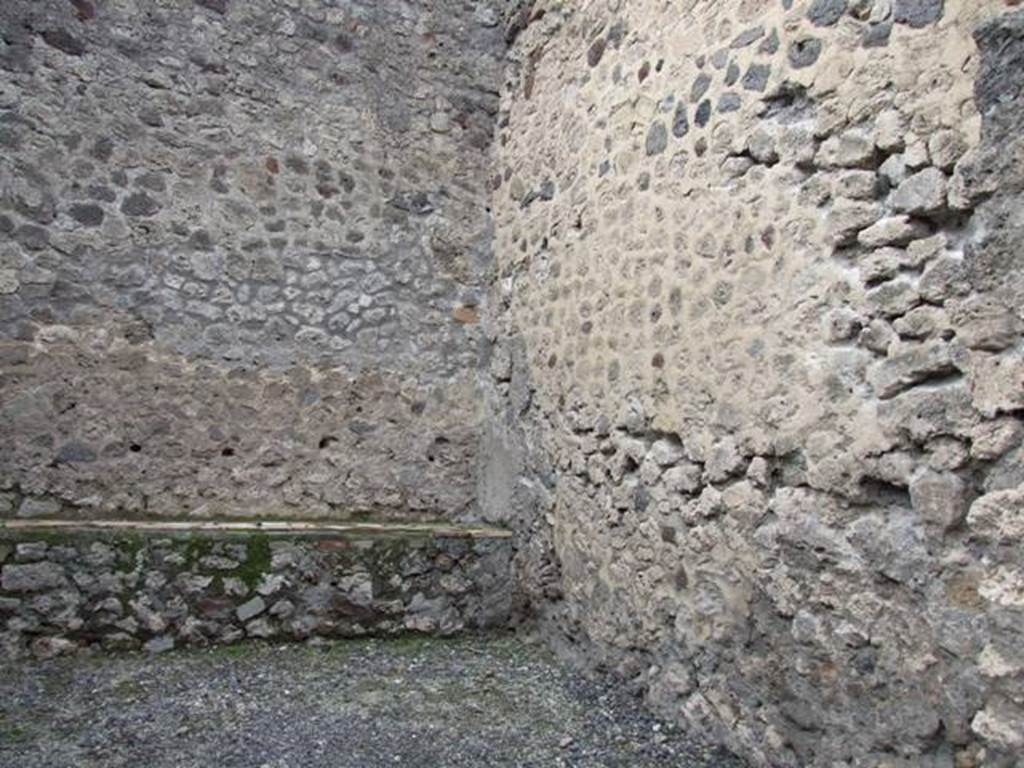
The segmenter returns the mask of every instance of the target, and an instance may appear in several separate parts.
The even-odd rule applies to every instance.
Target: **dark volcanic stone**
[[[736,111],[741,107],[742,101],[738,94],[729,90],[721,95],[718,104],[718,112],[725,113]]]
[[[97,456],[96,452],[90,447],[80,442],[75,441],[68,443],[61,448],[57,455],[56,460],[61,463],[88,463],[96,460]]]
[[[69,55],[74,56],[80,56],[84,54],[86,50],[85,44],[65,30],[61,29],[46,30],[42,35],[43,39],[48,45]]]
[[[128,196],[122,203],[120,208],[121,212],[128,216],[137,217],[147,217],[155,215],[161,208],[160,204],[148,195],[143,192],[137,192]]]
[[[135,181],[135,185],[154,192],[162,192],[166,190],[166,181],[162,173],[154,172],[147,172],[139,176]]]
[[[702,127],[706,126],[711,116],[712,109],[710,100],[703,100],[700,104],[697,109],[695,116],[695,122],[697,126]]]
[[[745,47],[750,45],[757,40],[764,36],[765,30],[763,26],[759,26],[747,30],[736,37],[732,42],[730,47],[736,49]]]
[[[145,108],[139,112],[139,120],[144,124],[151,127],[163,127],[163,118],[158,110],[151,108]]]
[[[92,0],[71,0],[71,4],[78,11],[78,19],[81,21],[88,21],[94,19],[96,15],[95,7],[91,1]]]
[[[198,251],[209,252],[213,250],[213,241],[209,233],[205,230],[200,229],[193,232],[189,238],[189,246]]]
[[[874,48],[887,46],[889,42],[893,25],[891,21],[887,21],[877,24],[870,24],[864,31],[862,38],[862,46],[866,48]]]
[[[600,62],[604,54],[606,47],[606,41],[604,38],[600,38],[592,43],[587,53],[587,62],[590,67],[596,67]]]
[[[114,148],[114,141],[108,137],[101,137],[95,141],[91,151],[91,156],[102,162],[109,161],[113,154]]]
[[[354,50],[354,43],[351,37],[344,33],[339,33],[335,39],[335,48],[342,53],[349,53]]]
[[[665,125],[662,121],[657,121],[650,126],[646,139],[646,154],[649,156],[657,155],[663,153],[667,146],[667,130]]]
[[[773,29],[769,36],[762,41],[758,48],[758,53],[773,55],[779,50],[780,44],[779,36],[777,30]]]
[[[822,27],[835,25],[842,16],[846,9],[847,5],[847,0],[814,0],[807,13],[807,17],[815,26]]]
[[[228,0],[193,0],[197,5],[208,9],[222,15],[226,14],[228,9]]]
[[[102,208],[95,204],[75,204],[70,207],[69,214],[76,221],[84,226],[93,227],[102,224],[104,217],[104,212]]]
[[[400,210],[419,215],[427,215],[433,211],[434,207],[427,192],[423,191],[418,191],[414,192],[407,192],[396,195],[388,201],[390,205]]]
[[[964,261],[969,271],[971,283],[979,290],[998,292],[1007,304],[1017,304],[1024,293],[1024,250],[1019,246],[1024,239],[1024,225],[1020,217],[1021,192],[1024,188],[1024,139],[1020,130],[1024,117],[1024,10],[1002,15],[979,26],[973,33],[982,57],[982,67],[974,89],[976,103],[983,118],[982,146],[977,159],[963,169],[967,190],[988,192],[993,179],[1000,180],[996,191],[976,210],[975,215],[985,228],[985,236],[967,245]]]
[[[622,20],[617,20],[609,30],[607,36],[608,43],[616,49],[620,46],[626,35],[627,31],[626,23]]]
[[[735,84],[739,78],[740,74],[740,70],[738,66],[735,62],[730,62],[726,74],[724,84],[727,86],[731,86]]]
[[[673,117],[672,132],[675,137],[680,138],[686,135],[689,131],[689,123],[687,115],[687,108],[681,101],[677,106]]]
[[[762,92],[766,89],[771,70],[770,66],[766,64],[752,64],[748,69],[742,80],[742,86],[747,90]]]
[[[893,0],[893,20],[898,23],[902,23],[915,28],[920,28],[937,21],[941,18],[943,11],[943,0]]]
[[[110,203],[115,201],[117,197],[116,193],[108,187],[101,185],[92,185],[87,189],[90,198]]]
[[[802,40],[796,41],[790,44],[788,51],[788,57],[791,64],[795,69],[805,68],[811,66],[817,61],[821,54],[823,45],[821,40],[814,38],[807,38]]]
[[[974,35],[977,43],[983,54],[983,67],[975,86],[975,96],[979,107],[986,116],[997,118],[1000,129],[1013,127],[1024,114],[1024,9],[984,24],[975,31]]]
[[[15,239],[26,249],[32,251],[37,251],[42,250],[48,245],[49,241],[48,233],[44,228],[30,224],[24,224],[15,231]]]
[[[690,99],[693,104],[700,101],[709,89],[711,82],[711,76],[706,73],[700,73],[695,80],[692,86],[690,94]]]

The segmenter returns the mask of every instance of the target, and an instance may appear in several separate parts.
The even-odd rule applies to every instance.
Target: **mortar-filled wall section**
[[[494,441],[528,474],[516,480],[492,469],[490,485],[534,506],[530,546],[518,554],[525,584],[552,637],[577,659],[616,671],[658,705],[694,727],[711,731],[762,766],[1010,766],[1024,745],[1020,527],[1024,393],[1020,261],[1020,114],[1024,19],[1001,2],[762,0],[638,2],[535,3],[516,45],[499,139],[495,200],[497,263],[489,403],[497,414]]]
[[[446,636],[466,630],[496,629],[507,625],[512,587],[506,571],[510,548],[508,539],[466,539],[453,532],[306,533],[298,532],[191,532],[63,530],[37,531],[0,529],[0,616],[6,618],[0,636],[0,659],[48,658],[98,646],[110,651],[140,649],[158,653],[180,646],[238,642],[244,638],[283,641],[425,633]]]
[[[491,255],[485,179],[504,42],[499,16],[487,3],[345,3],[208,0],[189,1],[12,0],[0,6],[0,424],[0,515],[341,515],[365,513],[471,517],[476,504],[469,466],[475,462],[480,414],[474,384],[479,350],[478,307]]]

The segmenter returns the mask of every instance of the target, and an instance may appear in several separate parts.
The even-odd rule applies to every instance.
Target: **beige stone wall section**
[[[1007,7],[1002,2],[690,2],[537,3],[516,47],[518,64],[505,97],[494,201],[498,279],[490,322],[494,336],[523,346],[531,398],[522,418],[525,450],[548,459],[550,498],[541,534],[558,569],[547,614],[575,657],[614,670],[692,726],[711,731],[762,766],[1012,765],[988,715],[996,711],[1008,733],[1016,711],[979,673],[977,656],[986,642],[1013,644],[992,612],[1009,606],[1016,570],[988,568],[963,520],[974,499],[1020,483],[1019,302],[970,277],[986,241],[985,218],[973,213],[987,194],[972,175],[984,134],[974,92],[982,62],[973,32]]]

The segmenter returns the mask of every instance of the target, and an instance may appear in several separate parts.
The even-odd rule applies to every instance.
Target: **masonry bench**
[[[247,638],[285,640],[394,635],[410,632],[446,635],[507,625],[512,601],[509,573],[512,544],[510,532],[489,526],[415,522],[242,521],[0,520],[0,644],[7,657],[48,657],[85,648],[167,650],[180,645],[231,643]]]

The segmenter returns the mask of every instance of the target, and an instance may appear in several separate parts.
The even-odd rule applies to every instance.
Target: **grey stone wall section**
[[[0,531],[0,655],[10,660],[31,656],[43,658],[95,649],[165,651],[176,647],[233,643],[243,640],[295,641],[417,633],[446,636],[463,631],[501,629],[509,624],[512,605],[509,541],[407,536],[342,536],[239,534],[160,535],[155,533],[109,534],[90,532],[21,533]]]
[[[0,485],[18,497],[46,497],[86,514],[97,507],[136,515],[208,512],[337,515],[354,512],[472,516],[474,483],[461,468],[475,461],[479,419],[474,394],[480,340],[476,319],[491,259],[485,197],[503,45],[502,17],[489,3],[265,2],[83,2],[11,0],[0,7],[0,360],[4,384],[0,415],[12,439],[0,458]]]
[[[993,575],[984,580],[978,592],[986,599],[983,638],[987,642],[979,658],[984,694],[973,702],[981,707],[970,723],[973,731],[993,747],[992,765],[1014,765],[1024,750],[1024,704],[1021,650],[1024,646],[1024,548],[1024,451],[1020,440],[1024,410],[1024,360],[1021,353],[1021,322],[1024,318],[1024,222],[1019,215],[1024,201],[1024,138],[1019,127],[1024,123],[1024,11],[1016,11],[983,24],[974,34],[982,54],[982,70],[976,85],[976,99],[983,118],[983,140],[976,158],[963,169],[967,194],[986,198],[975,213],[981,235],[967,247],[965,257],[969,281],[978,296],[978,315],[968,316],[976,348],[985,350],[974,390],[999,393],[982,401],[986,416],[998,416],[981,434],[994,437],[975,443],[982,458],[992,461],[982,483],[983,493],[972,502],[966,521],[975,558]]]

